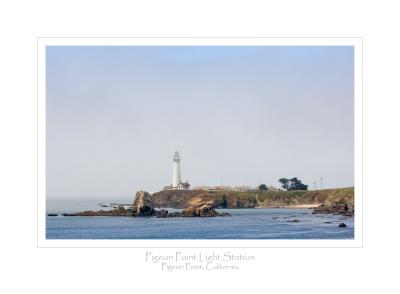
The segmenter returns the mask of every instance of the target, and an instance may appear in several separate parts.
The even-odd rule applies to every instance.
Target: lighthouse
[[[172,189],[190,189],[190,184],[187,182],[189,181],[183,182],[182,182],[181,178],[180,165],[180,161],[181,159],[178,151],[177,150],[174,154],[173,159],[173,172]]]
[[[173,158],[173,175],[172,188],[177,189],[180,183],[181,183],[180,166],[180,156],[178,151],[176,151]]]

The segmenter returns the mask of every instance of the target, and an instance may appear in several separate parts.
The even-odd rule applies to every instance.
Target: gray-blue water
[[[354,218],[337,215],[313,215],[311,209],[276,209],[226,209],[218,211],[229,212],[233,217],[185,218],[160,218],[106,217],[46,217],[46,239],[354,239]],[[109,203],[109,201],[95,201],[91,200],[81,201],[77,204],[70,200],[47,201],[47,213],[58,213],[105,209],[100,207],[97,203]],[[342,229],[337,226],[341,223],[345,223],[347,227]],[[124,200],[115,202],[130,203]],[[294,219],[300,222],[287,222]]]

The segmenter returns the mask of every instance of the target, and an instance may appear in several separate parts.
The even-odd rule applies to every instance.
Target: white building
[[[187,182],[183,182],[181,181],[180,164],[180,156],[178,151],[176,151],[173,158],[173,172],[172,189],[188,189],[190,188],[190,184],[186,181]]]

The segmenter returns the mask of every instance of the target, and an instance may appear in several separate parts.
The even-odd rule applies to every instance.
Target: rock
[[[300,222],[298,219],[295,219],[291,220],[286,221],[288,222],[296,223]]]
[[[106,212],[112,215],[110,216],[131,216],[132,214],[132,210],[130,209],[126,209],[122,207],[120,207],[115,209],[114,209],[110,211],[108,211]]]
[[[101,216],[102,213],[105,213],[105,211],[101,210],[99,211],[86,211],[75,213],[64,213],[63,216]]]
[[[230,214],[228,213],[218,213],[212,206],[208,205],[204,205],[200,207],[190,207],[183,210],[180,214],[180,216],[185,217],[206,217],[225,216],[230,216]]]
[[[160,210],[156,212],[156,217],[159,218],[165,218],[169,217],[168,212],[167,210],[163,209]]]
[[[352,203],[348,203],[348,202],[343,201],[341,202],[336,202],[328,204],[322,204],[319,206],[314,208],[312,214],[331,214],[338,215],[353,216],[354,214],[354,206]]]
[[[58,214],[54,214],[50,213],[46,216],[52,216],[50,217],[57,216],[58,216]]]
[[[173,213],[169,213],[168,216],[169,217],[180,217],[180,215],[181,217],[180,212],[171,212]]]
[[[344,223],[341,223],[337,226],[340,228],[344,228],[348,226]]]
[[[131,216],[132,214],[132,212],[129,208],[128,210],[123,208],[124,207],[120,207],[112,210],[108,210],[106,211],[102,210],[98,211],[86,211],[75,213],[65,213],[61,215],[65,216]]]
[[[231,216],[229,213],[225,212],[220,213],[216,212],[219,214],[217,216],[225,217],[226,216],[232,217]]]
[[[323,223],[330,224],[333,222],[327,221]]]
[[[133,204],[132,213],[133,216],[152,216],[156,214],[156,212],[154,208],[152,203],[150,194],[148,192],[144,191],[138,191],[135,196],[135,199]]]
[[[185,217],[205,217],[226,216],[230,216],[230,214],[228,213],[218,213],[213,207],[213,201],[208,200],[210,199],[205,199],[201,197],[194,197],[189,203],[187,208],[183,210],[180,214],[180,216]]]
[[[197,207],[199,208],[203,206],[212,206],[213,204],[213,200],[206,199],[201,197],[193,197],[188,203],[187,207],[195,208]]]
[[[165,190],[152,194],[152,202],[155,207],[161,207],[165,208],[170,207],[181,209],[185,209],[192,198],[200,194],[204,194],[204,192],[192,190],[182,190],[176,189],[178,190]]]

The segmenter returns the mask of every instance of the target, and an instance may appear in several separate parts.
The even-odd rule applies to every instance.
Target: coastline
[[[340,214],[348,216],[354,215],[354,188],[340,188],[336,189],[332,189],[313,191],[250,191],[244,192],[192,190],[164,190],[151,194],[145,191],[138,191],[134,197],[132,206],[126,207],[116,204],[112,210],[87,210],[70,213],[61,213],[65,216],[145,216],[168,217],[191,216],[226,216],[226,213],[218,213],[215,209],[240,209],[244,208],[259,209],[270,209],[274,208],[287,209],[313,209],[313,214]],[[110,207],[103,204],[102,207]],[[167,208],[173,208],[169,212]],[[50,216],[56,216],[52,212]]]

